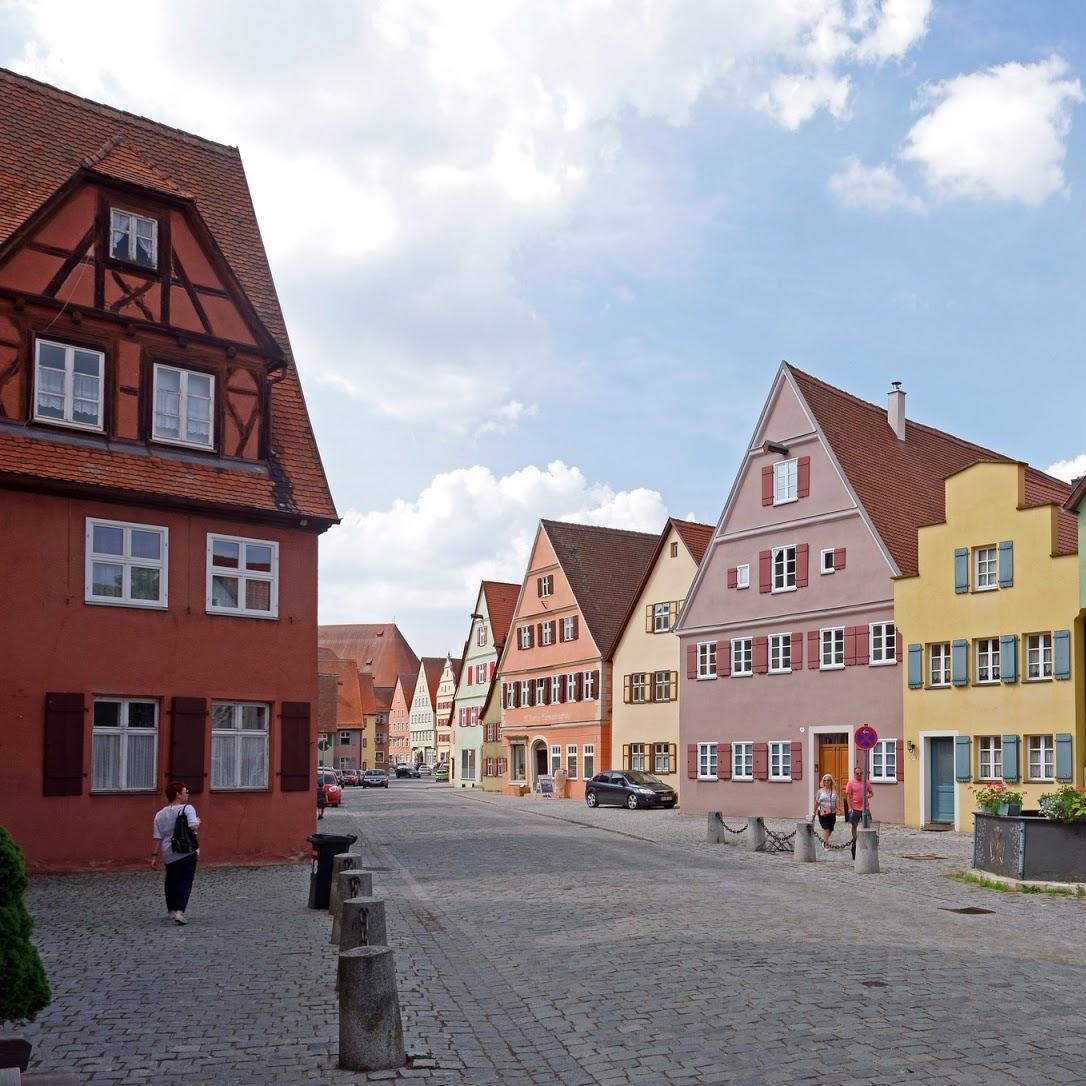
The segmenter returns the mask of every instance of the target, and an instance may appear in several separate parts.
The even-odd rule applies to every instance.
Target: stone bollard
[[[756,852],[763,850],[767,840],[763,817],[747,817],[746,846],[749,851]]]
[[[339,945],[341,951],[363,946],[387,945],[387,932],[384,900],[367,897],[344,899],[341,911],[339,935],[340,939]]]
[[[362,866],[362,860],[361,853],[357,851],[349,851],[334,856],[332,863],[332,878],[329,901],[329,913],[334,917],[338,915],[340,899],[338,895],[339,890],[338,877],[341,872],[358,868]]]
[[[871,829],[859,829],[857,833],[856,852],[854,863],[854,872],[859,873],[880,873],[878,853],[878,831]]]
[[[794,861],[802,863],[812,863],[816,861],[815,843],[816,839],[813,825],[807,821],[796,823],[796,831],[794,847]]]
[[[719,844],[726,843],[726,839],[722,816],[721,812],[712,811],[708,813],[707,844]]]
[[[406,1058],[392,950],[386,946],[360,946],[340,953],[337,972],[337,985],[339,992],[339,1068],[355,1071],[374,1071],[404,1067]]]
[[[338,907],[333,916],[332,934],[329,942],[338,946],[340,942],[340,929],[342,917],[342,903],[348,899],[372,896],[372,874],[358,869],[351,869],[340,872],[336,877],[332,887],[332,896]]]

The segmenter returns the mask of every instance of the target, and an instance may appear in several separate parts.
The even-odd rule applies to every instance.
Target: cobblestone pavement
[[[538,1083],[584,1086],[633,1083],[822,1084],[1012,1084],[1086,1081],[1080,992],[1086,979],[1086,900],[979,890],[946,877],[968,863],[968,837],[883,829],[880,876],[855,876],[845,853],[820,853],[815,865],[704,843],[705,821],[666,812],[590,811],[578,802],[492,796],[403,780],[386,791],[349,789],[344,809],[329,812],[320,829],[357,833],[388,914],[411,1066],[400,1071],[358,1076],[336,1070],[337,1017],[329,917],[306,909],[307,866],[200,870],[186,928],[164,918],[160,873],[35,876],[28,897],[55,996],[34,1027],[36,1069],[75,1069],[87,1083],[200,1086],[420,1080],[437,1086]],[[993,910],[978,916],[948,911],[968,905]]]

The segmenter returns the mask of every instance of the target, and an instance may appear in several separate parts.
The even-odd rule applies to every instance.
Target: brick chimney
[[[892,387],[888,395],[888,424],[895,434],[896,438],[903,441],[905,437],[905,399],[906,393],[902,390],[900,381],[891,381]]]

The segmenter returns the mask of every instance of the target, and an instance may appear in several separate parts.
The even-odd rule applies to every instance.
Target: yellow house
[[[1064,783],[1082,784],[1085,755],[1082,688],[1072,672],[1082,658],[1076,519],[1061,508],[1071,488],[1021,462],[981,460],[945,479],[945,520],[918,529],[918,574],[896,580],[894,615],[908,652],[903,684],[906,767],[905,818],[907,825],[971,830],[977,804],[972,790],[1000,779],[1023,796],[1024,809],[1036,809],[1040,796]]]
[[[670,518],[663,531],[654,556],[625,621],[612,658],[613,672],[612,743],[611,767],[627,770],[636,769],[654,773],[681,794],[681,782],[685,777],[685,765],[678,765],[679,718],[678,683],[680,644],[674,630],[676,619],[710,540],[714,527]]]

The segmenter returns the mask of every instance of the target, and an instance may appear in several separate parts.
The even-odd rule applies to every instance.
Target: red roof
[[[695,522],[690,522],[670,517],[669,526],[673,526],[695,563],[699,567],[715,530],[714,526]],[[666,526],[664,533],[665,537],[668,531]]]
[[[237,465],[143,452],[136,454],[104,449],[96,440],[37,440],[5,434],[0,446],[0,473],[99,487],[113,495],[155,493],[172,499],[332,521],[338,519],[319,455],[238,150],[79,97],[0,68],[0,246],[81,169],[88,169],[193,201],[245,293],[288,363],[281,380],[271,385],[270,455],[267,464]]]
[[[437,691],[446,662],[446,658],[422,657],[421,666],[425,673],[431,709],[435,709],[437,701]]]
[[[333,651],[340,657],[354,661],[359,672],[372,675],[376,686],[394,686],[397,675],[403,673],[417,676],[418,658],[394,623],[362,624],[328,625],[318,627],[318,645]]]
[[[504,644],[511,626],[521,585],[503,582],[483,581],[481,587],[486,600],[493,642],[499,653]]]

